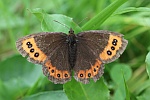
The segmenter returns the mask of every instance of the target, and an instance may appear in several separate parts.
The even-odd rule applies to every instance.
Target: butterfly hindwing
[[[67,50],[68,52],[68,47],[66,43],[66,37],[67,35],[63,33],[59,32],[54,32],[56,33],[50,32],[52,33],[46,32],[45,33],[41,33],[29,35],[20,39],[16,42],[16,46],[19,52],[31,62],[44,65],[43,66],[43,71],[44,75],[48,76],[49,80],[57,84],[58,83],[64,83],[71,79],[71,73],[69,64],[68,59],[68,55]]]
[[[47,75],[50,80],[56,84],[60,83],[61,84],[65,83],[71,79],[71,69],[68,58],[68,46],[67,44],[63,44],[64,40],[61,45],[60,43],[60,47],[56,50],[53,51],[56,51],[52,54],[54,55],[51,55],[50,59],[51,63],[48,62],[50,61],[46,62],[45,66],[42,67],[47,69],[46,70],[44,69],[45,71],[44,72],[45,76],[47,74],[49,75]]]
[[[95,82],[103,73],[103,63],[99,60],[101,59],[97,58],[89,48],[88,45],[85,44],[83,40],[82,42],[82,38],[81,41],[79,38],[78,42],[79,41],[77,44],[77,55],[76,55],[77,57],[76,62],[74,68],[75,73],[74,76],[76,80],[81,82],[85,84],[89,83],[90,78],[93,78]]]

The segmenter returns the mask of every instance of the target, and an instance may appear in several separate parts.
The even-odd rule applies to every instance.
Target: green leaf
[[[130,100],[130,95],[128,87],[125,80],[124,73],[122,72],[123,77],[124,81],[125,88],[126,94],[126,100]]]
[[[145,61],[146,63],[146,70],[148,74],[148,75],[150,79],[150,52],[149,52],[146,57]]]
[[[10,99],[14,99],[18,98],[18,97],[23,95],[27,90],[28,89],[34,85],[41,75],[42,71],[41,67],[33,64],[29,62],[24,58],[20,56],[14,56],[0,63],[0,93],[0,97],[4,97],[3,98],[2,100]]]
[[[68,82],[69,83],[64,84],[64,89],[66,94],[70,100],[108,100],[109,98],[109,91],[103,80],[103,78],[99,78],[101,79],[99,80],[95,83],[96,82],[92,81],[88,84],[83,84],[79,82],[77,82],[73,77],[72,81]]]
[[[146,80],[145,82],[139,85],[134,94],[137,95],[138,95],[148,88],[150,87],[150,80]]]
[[[62,91],[50,91],[48,92],[44,92],[35,94],[24,98],[21,100],[68,100],[68,99],[64,92]]]
[[[113,98],[115,100],[124,100],[127,96],[127,94],[126,91],[127,93],[124,81],[127,82],[125,81],[129,80],[132,74],[132,70],[131,70],[130,66],[129,66],[125,64],[115,64],[111,70],[110,73],[110,75],[112,79],[116,84],[117,86],[115,90],[115,92]],[[124,77],[123,75],[124,73]]]
[[[75,30],[75,33],[81,32],[81,28],[74,23],[72,19],[72,18],[66,16],[61,14],[50,14],[44,13],[46,12],[42,9],[39,8],[31,10],[31,14],[32,13],[39,19],[41,23],[41,27],[42,31],[46,31],[51,32],[49,31],[56,32],[63,32],[68,33],[69,29],[72,28]]]
[[[146,88],[148,89],[141,95],[137,97],[137,100],[149,100],[150,98],[150,88]]]
[[[128,0],[117,0],[112,3],[106,8],[100,12],[93,18],[85,24],[82,28],[84,30],[95,29],[99,28],[102,23],[109,17],[110,17],[113,12],[119,7],[127,1]]]
[[[118,15],[122,14],[135,11],[142,12],[150,12],[150,8],[146,7],[137,7],[139,8],[133,7],[130,7],[123,9],[114,13],[113,15],[115,15],[120,14]]]
[[[132,75],[132,71],[130,67],[131,66],[129,66],[125,64],[115,64],[112,68],[110,74],[113,81],[118,84],[120,83],[120,80],[121,82],[123,78],[122,75],[122,70],[124,74],[124,76],[126,81],[129,80]]]

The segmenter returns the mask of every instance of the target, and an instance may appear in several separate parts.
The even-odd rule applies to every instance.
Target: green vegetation
[[[22,0],[0,0],[0,100],[19,100],[17,99],[26,100],[92,100],[149,100],[150,96],[150,39],[150,1],[148,0],[82,0],[75,0],[77,1],[69,0],[44,0],[40,1]],[[124,34],[124,38],[128,40],[128,45],[125,51],[121,57],[114,62],[105,65],[104,74],[96,83],[91,80],[90,84],[85,85],[80,83],[73,79],[69,82],[63,85],[59,84],[54,84],[47,79],[42,73],[42,69],[41,65],[36,65],[29,62],[18,53],[16,49],[15,42],[20,37],[30,34],[45,31],[57,32],[61,31],[67,33],[69,29],[58,23],[52,20],[56,20],[68,27],[72,27],[76,33],[86,30],[108,30]]]

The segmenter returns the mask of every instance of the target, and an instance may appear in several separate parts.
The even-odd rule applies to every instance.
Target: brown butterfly
[[[63,84],[70,80],[71,80],[72,75],[72,71],[74,71],[74,77],[76,80],[81,82],[85,84],[89,83],[89,79],[92,78],[95,82],[102,76],[105,63],[109,63],[117,59],[124,51],[127,45],[128,41],[123,38],[123,35],[118,33],[109,31],[101,30],[93,30],[81,32],[76,35],[75,35],[73,30],[71,28],[68,35],[62,32],[44,32],[36,34],[29,35],[19,39],[16,43],[17,50],[22,54],[23,58],[27,56],[29,61],[33,63],[41,64],[43,67],[43,72],[48,78],[50,80],[56,84],[61,83],[59,84]]]

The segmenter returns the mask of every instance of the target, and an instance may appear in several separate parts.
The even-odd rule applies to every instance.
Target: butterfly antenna
[[[78,24],[79,25],[80,24],[88,18],[89,17],[85,17],[85,18],[81,20]]]
[[[76,24],[78,25],[74,28],[75,30],[78,26],[80,24],[88,18],[89,17],[85,17],[85,18],[81,20],[81,21]],[[81,27],[80,29],[82,30]]]
[[[67,25],[60,22],[56,20],[52,20],[64,26],[69,29],[70,29]]]

